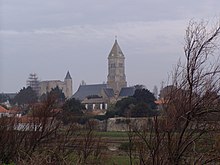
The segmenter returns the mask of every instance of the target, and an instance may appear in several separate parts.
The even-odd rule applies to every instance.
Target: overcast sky
[[[201,0],[197,1],[187,0],[77,0],[0,0],[0,92],[18,92],[21,88],[25,86],[29,73],[37,73],[40,80],[63,80],[68,70],[69,70],[74,82],[74,91],[76,91],[82,79],[88,84],[102,83],[107,81],[107,58],[117,34],[118,42],[126,58],[126,73],[127,81],[129,86],[140,84],[144,85],[151,91],[156,84],[160,88],[161,82],[167,80],[169,74],[173,69],[179,58],[183,57],[184,34],[189,21],[192,19],[199,20],[203,19],[208,20],[212,23],[220,17],[220,0]]]

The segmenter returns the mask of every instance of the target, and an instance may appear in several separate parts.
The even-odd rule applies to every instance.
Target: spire
[[[113,46],[109,54],[109,57],[124,57],[124,55],[117,41],[117,36],[115,36],[115,41]]]
[[[65,79],[72,79],[70,75],[69,70],[66,75]]]

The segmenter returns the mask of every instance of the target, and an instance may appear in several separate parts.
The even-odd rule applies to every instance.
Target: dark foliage
[[[81,104],[81,102],[80,101],[75,99],[76,98],[72,98],[67,100],[66,101],[63,105],[62,107],[63,111],[61,117],[61,118],[64,123],[64,124],[68,124],[68,123],[81,121],[82,116],[83,114],[82,110],[86,108]]]
[[[62,90],[57,86],[57,87],[51,89],[51,92],[50,90],[49,95],[53,96],[59,100],[60,101],[65,101],[65,96]]]
[[[156,115],[157,113],[155,109],[149,108],[148,104],[144,102],[139,102],[141,103],[136,104],[133,109],[131,109],[130,113],[132,117],[151,117]]]
[[[147,89],[143,88],[143,86],[138,85],[138,87],[136,90],[134,95],[130,97],[126,98],[123,99],[117,102],[115,106],[116,110],[115,112],[108,113],[106,114],[112,117],[116,115],[119,116],[123,116],[140,117],[153,116],[157,114],[155,100],[156,100],[153,94]]]
[[[73,113],[74,114],[82,114],[82,109],[84,109],[84,107],[79,100],[74,99],[76,98],[72,98],[70,99],[69,99],[64,103],[63,108],[64,111],[68,111]]]
[[[139,102],[143,102],[147,104],[148,105],[150,109],[155,109],[156,107],[155,100],[156,100],[153,94],[154,93],[152,93],[147,89],[143,88],[141,89],[137,89],[135,90],[135,94],[132,96],[137,100],[138,104]]]
[[[6,102],[7,100],[11,101],[10,100],[9,96],[8,96],[4,94],[0,94],[0,103]]]
[[[36,93],[30,86],[26,88],[24,86],[19,92],[12,101],[13,104],[23,105],[28,104],[32,104],[37,102],[38,98]]]
[[[116,114],[114,115],[122,116],[129,115],[131,108],[135,107],[133,106],[137,104],[137,100],[133,97],[127,97],[129,98],[124,98],[116,103],[115,107],[116,109]]]
[[[63,104],[65,100],[65,96],[62,90],[63,89],[60,89],[57,85],[54,89],[53,87],[50,92],[45,94],[45,93],[40,96],[40,101],[44,101],[48,99],[50,97],[54,98],[56,101],[57,106],[59,106]]]

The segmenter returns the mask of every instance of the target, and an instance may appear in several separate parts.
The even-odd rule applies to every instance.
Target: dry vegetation
[[[219,25],[210,31],[207,31],[205,22],[196,23],[198,22],[191,21],[186,31],[185,44],[184,50],[186,61],[184,64],[179,63],[172,76],[172,85],[166,88],[161,99],[163,99],[162,114],[160,117],[155,117],[145,130],[139,130],[132,126],[131,126],[138,138],[132,141],[138,154],[139,164],[153,164],[157,165],[168,164],[208,164],[220,162],[219,150],[219,146],[216,145],[216,140],[219,139],[217,132],[219,131],[220,103],[219,95],[220,85],[220,67],[218,59],[215,55],[220,52],[216,52],[217,48],[218,40],[220,33],[220,27]]]

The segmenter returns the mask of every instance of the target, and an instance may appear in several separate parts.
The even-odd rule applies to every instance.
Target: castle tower
[[[69,71],[68,71],[64,80],[65,86],[66,86],[65,91],[66,97],[69,98],[72,96],[72,90],[73,92],[72,85],[72,79],[70,75]]]
[[[124,54],[123,54],[121,49],[118,43],[116,38],[115,41],[115,42],[109,54],[108,59],[108,70],[107,83],[109,87],[112,87],[116,95],[119,94],[120,91],[122,87],[126,87],[127,85],[125,73],[125,64],[124,60],[125,60]]]

